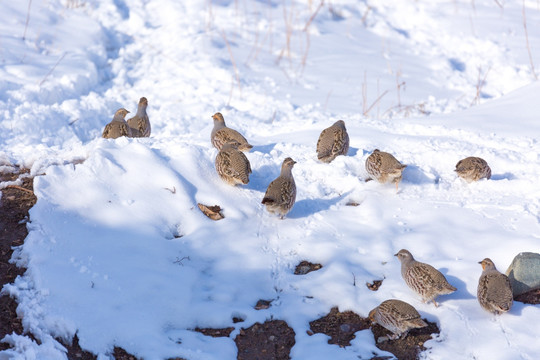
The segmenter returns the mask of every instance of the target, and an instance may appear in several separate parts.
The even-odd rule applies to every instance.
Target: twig
[[[302,31],[307,31],[307,30],[317,15],[320,10],[324,5],[324,0],[321,0],[318,7],[317,8],[311,16],[305,25]]]
[[[363,114],[365,116],[369,113],[374,106],[388,93],[388,90],[385,90],[372,104]]]
[[[13,188],[27,192],[31,194],[35,194],[34,193],[33,191],[22,187],[17,185],[8,185],[4,188]]]
[[[240,88],[240,84],[239,73],[238,69],[236,65],[236,62],[233,55],[232,50],[225,34],[222,30],[220,33],[225,42],[233,65],[235,77],[238,84],[239,90]]]
[[[366,114],[367,104],[367,86],[366,71],[364,71],[364,80],[362,84],[362,102],[363,114]]]
[[[351,272],[353,276],[353,286],[356,286],[356,279],[355,274]]]
[[[367,17],[371,9],[371,6],[368,5],[364,14],[365,15],[363,15],[361,20],[364,26],[366,26]]]
[[[497,5],[502,9],[503,9],[503,5],[497,0],[494,0]]]
[[[329,91],[325,100],[324,107],[323,106],[323,111],[326,111],[330,96],[332,95],[333,89]]]
[[[536,81],[537,79],[538,81],[538,77],[535,70],[530,46],[528,36],[527,23],[526,19],[525,4],[525,0],[523,0],[522,14],[523,16],[523,24],[525,32],[526,43],[530,62],[531,70],[532,73]]]
[[[52,68],[45,76],[39,84],[40,88],[42,85],[53,72],[55,69],[63,59],[66,55],[66,53],[64,53],[55,64]]]
[[[476,95],[472,102],[471,103],[471,107],[474,103],[478,104],[482,88],[484,85],[492,66],[490,66],[484,75],[484,76],[481,80],[481,73],[482,69],[480,67],[478,70],[478,81],[476,87]]]
[[[172,189],[168,188],[163,188],[169,191],[173,194],[176,194],[176,187],[175,189],[174,185]]]
[[[183,266],[185,265],[181,262],[184,260],[191,260],[189,256],[185,256],[181,258],[177,257],[176,256],[176,260],[172,263],[179,264],[182,266]]]
[[[30,11],[32,0],[29,0],[27,12],[26,22],[25,23],[25,27],[23,35],[23,41],[25,40],[26,36],[26,34],[29,22],[30,15]]]

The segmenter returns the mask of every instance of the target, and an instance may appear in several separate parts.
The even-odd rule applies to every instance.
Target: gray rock
[[[540,254],[529,252],[521,252],[513,260],[506,273],[512,285],[513,293],[514,297],[535,289],[540,289]]]

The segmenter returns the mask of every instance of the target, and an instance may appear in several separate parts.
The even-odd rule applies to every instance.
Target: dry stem
[[[45,76],[39,84],[40,88],[47,79],[53,72],[55,69],[63,59],[66,55],[66,53],[64,53],[58,60],[48,73]]]
[[[32,0],[29,0],[27,12],[26,22],[25,23],[25,27],[23,35],[23,41],[25,40],[26,36],[26,34],[29,22],[30,15],[30,11]]]
[[[525,4],[525,0],[523,0],[522,14],[523,16],[523,24],[525,32],[526,43],[528,52],[531,70],[532,73],[536,81],[537,79],[538,81],[538,77],[536,73],[533,60],[530,46],[528,36],[527,23],[526,19]]]

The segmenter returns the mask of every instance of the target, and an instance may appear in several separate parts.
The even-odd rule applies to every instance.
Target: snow
[[[36,339],[11,333],[2,340],[14,346],[0,353],[0,359],[63,359],[66,351],[56,338],[69,340],[77,333],[82,348],[109,360],[115,345],[140,358],[235,359],[234,338],[241,329],[272,318],[285,320],[296,333],[291,358],[357,359],[389,354],[377,349],[369,329],[357,333],[349,348],[328,345],[325,334],[307,335],[310,322],[327,314],[334,305],[364,315],[387,298],[398,298],[415,306],[424,318],[437,322],[442,334],[425,344],[429,359],[536,359],[540,354],[537,325],[540,321],[540,307],[515,302],[510,312],[497,318],[481,309],[476,299],[476,286],[482,269],[477,262],[489,256],[503,273],[519,251],[537,251],[540,237],[540,163],[538,82],[532,72],[523,22],[524,10],[533,65],[540,67],[540,6],[538,1],[508,2],[477,0],[388,2],[337,0],[320,5],[315,1],[183,1],[157,0],[51,1],[1,3],[0,43],[0,166],[7,169],[14,164],[30,167],[38,200],[30,212],[29,235],[12,260],[29,270],[1,290],[17,299],[24,327]],[[253,170],[249,185],[230,188],[214,172],[215,149],[210,145],[211,116],[220,110],[229,126],[242,132],[254,147],[247,155]],[[440,307],[422,303],[401,280],[399,262],[392,254],[405,247],[418,259],[439,268],[458,291],[439,298]],[[296,204],[284,221],[268,214],[260,202],[269,182],[278,175],[282,160],[289,155],[298,162],[293,169],[298,191]],[[104,140],[99,135],[120,106],[135,112],[139,97],[148,97],[151,138]],[[364,161],[375,147],[391,153],[408,166],[398,192],[393,187],[365,181]],[[350,152],[327,165],[316,161],[315,145],[320,131],[339,119],[344,119],[351,139]],[[478,155],[491,164],[493,179],[468,184],[457,178],[453,170],[458,159]],[[210,338],[192,330],[198,327],[235,327],[229,338]],[[215,222],[202,215],[196,204],[221,205],[226,219]],[[302,276],[292,274],[301,260],[324,264],[322,269]],[[268,310],[253,309],[258,299],[274,300]],[[372,292],[363,284],[385,278],[380,290]]]

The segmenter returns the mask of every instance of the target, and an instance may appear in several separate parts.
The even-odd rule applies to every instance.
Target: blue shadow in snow
[[[126,1],[120,0],[114,0],[114,4],[115,4],[123,20],[125,20],[129,18],[129,8],[125,2]]]
[[[345,195],[335,197],[331,199],[304,199],[299,201],[295,203],[290,213],[287,214],[286,217],[292,219],[296,219],[306,217],[314,214],[321,211],[328,210],[332,206],[338,203]]]
[[[250,176],[250,180],[248,184],[241,187],[248,189],[259,191],[265,193],[267,188],[271,181],[278,177],[280,173],[280,169],[272,165],[264,165],[259,168],[253,171]]]
[[[458,278],[447,274],[448,269],[444,268],[438,269],[445,277],[449,283],[457,289],[454,293],[446,295],[440,296],[435,300],[439,303],[443,303],[445,301],[450,299],[457,300],[475,299],[477,295],[468,293],[466,283]]]
[[[492,175],[490,180],[496,180],[494,181],[505,180],[513,180],[517,178],[511,173],[505,173],[503,174],[496,174]]]
[[[276,144],[277,143],[271,143],[273,144],[261,145],[254,145],[252,149],[251,148],[251,152],[256,152],[254,151],[260,152],[266,154],[268,154],[275,148]]]
[[[347,154],[345,155],[350,156],[356,156],[358,154],[359,150],[359,148],[357,148],[349,147],[349,150]]]
[[[460,72],[464,72],[466,69],[466,64],[459,60],[454,58],[450,58],[448,61],[452,69]]]
[[[424,184],[432,184],[438,182],[438,177],[435,179],[428,177],[418,166],[414,165],[407,165],[403,172],[403,182],[415,184],[419,185]]]

